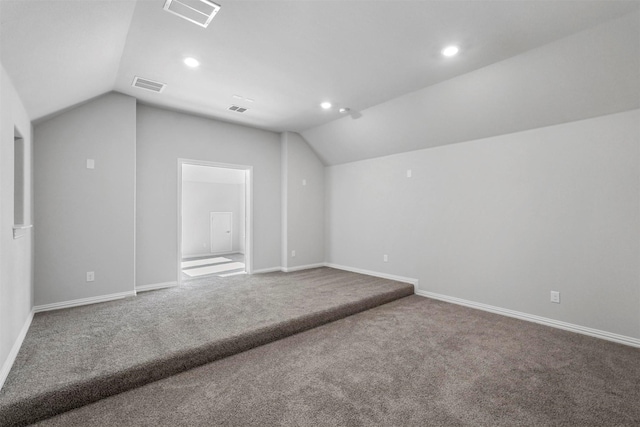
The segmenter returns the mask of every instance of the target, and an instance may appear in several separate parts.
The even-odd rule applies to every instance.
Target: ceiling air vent
[[[146,79],[136,76],[133,81],[132,86],[135,87],[147,90],[158,93],[161,93],[165,89],[166,85],[162,83]]]
[[[220,9],[221,6],[208,0],[166,0],[163,9],[204,28],[206,28]]]
[[[243,113],[248,110],[247,108],[234,105],[232,105],[232,106],[227,109],[233,111],[240,113]]]

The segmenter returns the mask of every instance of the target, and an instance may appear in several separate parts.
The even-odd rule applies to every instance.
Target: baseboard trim
[[[79,299],[56,303],[34,306],[34,312],[36,313],[80,306],[111,301],[133,296],[136,296],[136,290],[94,297]]]
[[[540,324],[581,334],[614,342],[634,347],[640,348],[640,339],[616,334],[556,320],[489,305],[431,292],[416,290],[416,294],[422,296],[489,312]]]
[[[4,362],[0,371],[0,390],[1,390],[7,378],[22,345],[31,324],[35,311],[32,309],[27,318],[7,357],[7,358]]]
[[[252,274],[257,274],[274,272],[278,272],[282,271],[282,267],[281,267],[277,266],[279,267],[274,267],[262,269],[253,270],[251,273]]]
[[[324,262],[321,263],[311,264],[299,266],[292,267],[286,268],[288,267],[282,267],[281,271],[286,272],[291,272],[309,269],[322,267],[326,266]]]
[[[345,266],[331,263],[323,263],[327,267],[343,270],[366,275],[383,278],[400,282],[407,283],[414,285],[414,289],[417,290],[418,288],[419,281],[418,279],[378,272],[362,269],[350,267]]]
[[[178,286],[177,281],[174,281],[170,282],[166,282],[136,286],[135,288],[136,292],[143,292],[155,290],[168,288]]]

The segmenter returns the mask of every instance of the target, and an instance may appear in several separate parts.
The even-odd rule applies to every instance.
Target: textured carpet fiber
[[[44,421],[42,426],[435,426],[640,426],[640,350],[560,330],[416,296],[410,296],[393,302],[112,397]]]
[[[326,268],[290,273],[276,273],[192,280],[180,288],[144,293],[134,298],[89,306],[37,314],[0,395],[0,425],[19,425],[45,418],[210,362],[412,294],[412,285]]]

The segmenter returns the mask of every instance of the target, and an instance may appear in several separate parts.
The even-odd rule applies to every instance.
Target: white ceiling
[[[164,0],[0,0],[0,57],[33,120],[41,119],[115,89],[147,103],[274,131],[304,131],[340,118],[338,111],[322,111],[317,104],[326,99],[356,112],[503,60],[638,9],[639,1],[328,1],[258,1],[218,0],[222,8],[206,30],[162,10]],[[165,92],[157,94],[130,87],[135,75],[168,84]],[[438,52],[449,43],[460,44],[461,54],[446,60]],[[181,60],[192,55],[201,61],[199,69],[188,69]],[[234,102],[250,109],[242,114],[226,110]],[[233,95],[256,99],[253,103],[236,100]]]
[[[332,165],[461,142],[465,142],[616,113],[640,108],[640,12],[635,12],[488,66],[393,99],[364,110],[356,117],[349,116],[300,132],[326,165]]]

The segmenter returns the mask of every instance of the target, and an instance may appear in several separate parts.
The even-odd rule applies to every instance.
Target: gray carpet
[[[410,296],[340,320],[112,397],[42,422],[39,426],[594,426],[640,426],[640,350],[577,334],[416,296]]]
[[[37,314],[0,395],[0,425],[23,425],[210,362],[412,294],[412,285],[326,268],[286,273],[280,273],[191,280],[180,288],[144,293],[135,298],[88,306]]]

